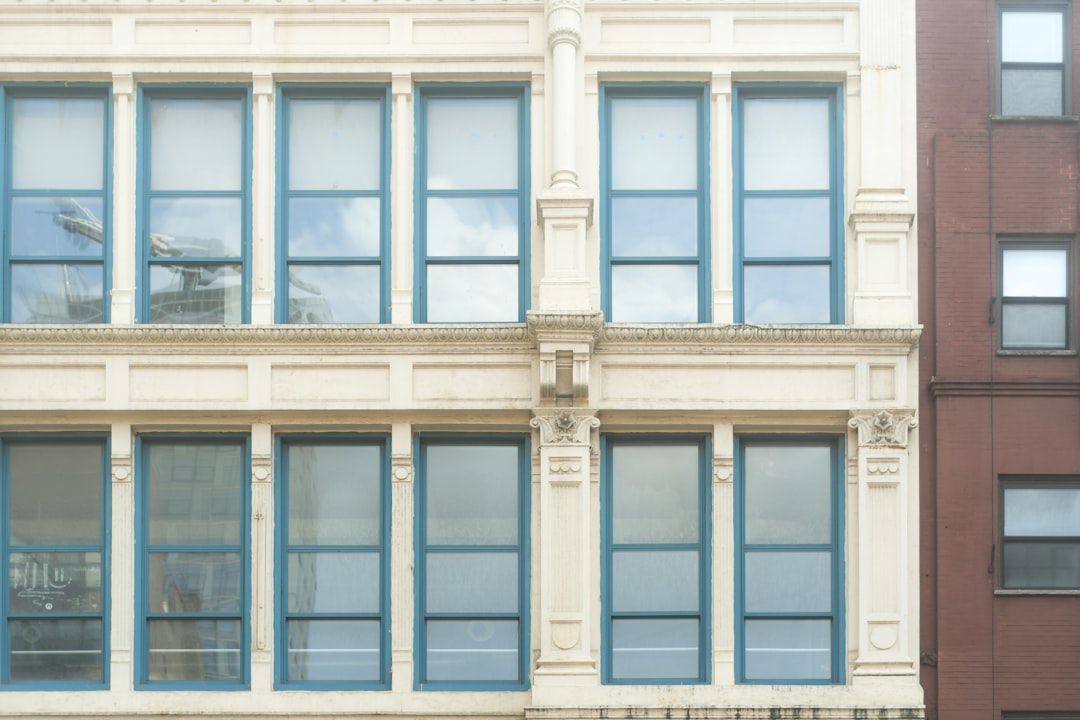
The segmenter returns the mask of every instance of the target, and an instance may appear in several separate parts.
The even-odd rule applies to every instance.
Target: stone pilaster
[[[134,322],[134,293],[136,248],[135,215],[135,145],[136,129],[135,106],[135,85],[132,73],[116,73],[112,79],[113,121],[113,175],[114,189],[112,213],[112,278],[110,296],[110,321],[115,324],[130,324]]]
[[[252,205],[254,209],[252,232],[251,275],[252,279],[251,324],[272,324],[274,320],[275,275],[273,254],[275,231],[275,171],[274,167],[275,127],[274,78],[268,73],[253,75],[252,156]]]
[[[269,690],[273,687],[274,578],[274,508],[273,485],[273,440],[271,426],[267,424],[256,424],[252,426],[251,447],[251,585],[251,684],[253,690]]]
[[[132,663],[134,619],[131,599],[134,595],[134,512],[132,443],[133,437],[131,423],[113,423],[110,440],[111,456],[111,550],[110,597],[114,599],[110,604],[111,615],[110,632],[110,682],[113,691],[130,691],[133,686],[133,668]]]
[[[391,618],[392,636],[391,659],[391,685],[394,692],[408,692],[413,688],[414,596],[413,565],[414,561],[414,468],[413,464],[411,426],[405,422],[392,425],[391,444],[391,498],[392,516],[390,532],[391,594]]]

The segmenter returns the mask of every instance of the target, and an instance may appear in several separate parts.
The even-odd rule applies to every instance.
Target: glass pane
[[[788,324],[817,323],[822,324],[829,323],[831,318],[830,267],[823,265],[800,266],[765,265],[744,267],[744,323],[783,323]]]
[[[288,640],[287,675],[288,681],[353,681],[376,682],[381,680],[380,655],[380,621],[312,620],[288,620],[287,625]]]
[[[747,680],[765,680],[774,679],[780,681],[811,680],[829,680],[832,676],[831,620],[748,619],[745,623],[745,651],[744,674]]]
[[[240,613],[242,605],[242,578],[243,568],[240,555],[236,553],[155,553],[151,552],[148,559],[147,580],[148,612],[187,613],[202,612]]]
[[[748,257],[828,257],[830,253],[831,228],[830,215],[830,199],[826,197],[746,197],[744,201],[744,255]]]
[[[242,101],[238,99],[200,99],[154,98],[149,101],[150,133],[150,189],[154,191],[187,190],[220,191],[239,191],[242,186]]]
[[[381,296],[380,292],[381,268],[377,265],[304,265],[292,264],[288,270],[289,323],[376,323],[380,321]]]
[[[288,541],[290,545],[377,545],[380,541],[380,493],[381,447],[373,445],[314,445],[289,443],[287,447],[288,507]]]
[[[518,122],[519,102],[518,98],[430,98],[427,102],[427,188],[435,190],[460,189],[514,189],[518,187]]]
[[[380,199],[373,197],[335,197],[325,198],[302,197],[288,199],[288,252],[291,257],[363,257],[378,258],[380,254]]]
[[[830,102],[824,98],[762,98],[744,100],[744,190],[791,190],[828,189],[830,185]]]
[[[1063,114],[1063,69],[1003,68],[1001,75],[1001,111],[1003,115],[1028,116],[1055,116]]]
[[[612,450],[612,535],[614,543],[697,543],[699,539],[700,451],[697,445],[613,445]]]
[[[788,446],[764,444],[744,446],[745,544],[827,544],[831,543],[831,472],[832,454],[830,446]]]
[[[695,189],[698,183],[697,100],[693,98],[618,98],[611,101],[612,185],[613,189]]]
[[[240,545],[243,540],[241,536],[243,499],[245,481],[241,447],[237,445],[218,445],[147,443],[145,447],[148,456],[149,482],[149,520],[150,540],[151,544]]]
[[[1061,12],[1042,12],[1020,11],[1018,12],[1003,12],[1001,16],[1002,28],[1001,27],[1002,62],[1049,63],[1058,63],[1063,61],[1063,16]]]
[[[1007,297],[1044,297],[1063,298],[1067,296],[1068,288],[1068,251],[1063,248],[1010,248],[1002,250],[1002,294]]]
[[[434,545],[516,545],[518,541],[518,514],[519,450],[517,446],[429,445],[424,448],[426,461],[425,483],[427,544]]]
[[[514,613],[518,611],[518,553],[485,553],[428,553],[426,559],[426,610],[433,613],[469,613],[476,614],[499,613]]]
[[[648,612],[699,611],[699,594],[701,570],[698,551],[615,551],[612,555],[612,612]]]
[[[517,620],[429,620],[426,624],[426,675],[428,681],[506,681],[515,682],[519,680],[519,641]]]
[[[9,623],[10,641],[10,680],[16,681],[58,680],[71,681],[103,681],[103,664],[102,660],[103,642],[102,623],[101,619],[24,620],[11,619]]]
[[[47,198],[13,197],[11,203],[11,255],[17,256],[54,257],[58,256],[98,258],[102,257],[103,205],[100,197],[54,197]]]
[[[16,98],[12,100],[12,156],[11,161],[12,187],[16,189],[64,189],[103,190],[105,104],[102,98],[43,98]]]
[[[1068,347],[1067,328],[1067,311],[1064,303],[1047,304],[1039,303],[1002,303],[1002,348],[1019,348],[1063,349]]]
[[[1063,589],[1080,589],[1080,542],[1005,542],[1003,548],[1003,569],[1004,573],[1003,588]]]
[[[237,198],[155,198],[150,201],[150,254],[155,257],[179,257],[224,258],[239,257],[241,252],[241,200]]]
[[[357,553],[334,552],[330,553],[289,553],[288,565],[288,612],[378,613],[381,605],[380,556],[379,552]]]
[[[832,608],[832,583],[831,552],[753,552],[745,553],[745,608],[747,612],[830,612]]]
[[[12,262],[11,267],[11,321],[15,323],[101,323],[104,317],[104,294],[102,285],[103,267],[100,262],[81,264],[19,264]]]
[[[207,264],[154,264],[150,266],[150,322],[159,323],[211,324],[241,323],[241,299],[242,281],[240,264]]]
[[[611,252],[615,257],[693,257],[698,255],[698,230],[697,199],[693,197],[612,197],[611,222]]]
[[[484,256],[517,256],[519,252],[518,197],[429,197],[427,201],[426,236],[428,256],[440,257],[463,256],[469,257]]]
[[[681,619],[638,619],[612,620],[612,678],[617,679],[694,679],[702,676],[699,664],[700,641],[699,620],[695,618]]]
[[[88,444],[66,444],[59,442],[22,444],[15,442],[9,444],[10,522],[10,545],[100,545],[102,541],[103,444]]]
[[[1080,537],[1080,488],[1006,488],[1004,492],[1004,535],[1011,536]]]
[[[698,269],[697,264],[671,265],[617,265],[612,267],[612,322],[699,322],[697,277]]]
[[[40,552],[26,553],[12,552],[9,557],[9,610],[16,613],[45,612],[69,612],[88,613],[101,611],[102,595],[101,554],[96,552],[74,553],[60,553]]]
[[[432,322],[515,322],[519,320],[518,288],[519,270],[517,263],[473,265],[457,264],[438,265],[429,264],[427,270],[428,279],[427,296],[427,321]]]
[[[147,675],[149,681],[239,681],[241,677],[241,654],[242,628],[239,620],[221,620],[213,619],[195,620],[180,619],[176,620],[148,620],[148,650]]]
[[[293,190],[376,190],[380,188],[381,102],[374,99],[342,99],[292,99],[288,101],[289,123],[289,188]]]

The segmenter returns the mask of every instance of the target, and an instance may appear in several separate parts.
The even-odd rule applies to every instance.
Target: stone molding
[[[600,344],[604,347],[625,345],[648,346],[648,350],[655,350],[657,345],[670,345],[673,351],[686,352],[688,344],[699,350],[716,349],[731,345],[791,346],[804,345],[825,345],[832,351],[836,346],[853,345],[909,350],[917,346],[921,333],[921,327],[871,327],[838,325],[834,326],[767,326],[743,324],[718,325],[712,324],[689,325],[605,325],[600,334]]]
[[[799,720],[810,717],[816,720],[856,720],[872,716],[876,720],[918,720],[925,717],[924,710],[921,704],[904,705],[876,706],[869,710],[863,705],[851,707],[832,707],[815,704],[812,708],[802,707],[782,707],[775,704],[764,703],[758,706],[707,706],[681,705],[676,706],[658,705],[637,706],[621,705],[558,707],[526,707],[524,716],[525,720]]]
[[[578,417],[572,412],[566,411],[551,415],[539,415],[530,420],[530,427],[540,428],[541,440],[541,445],[588,445],[591,430],[600,426],[600,421],[596,417],[589,415]]]
[[[907,447],[909,430],[918,426],[912,410],[898,410],[894,412],[883,410],[872,414],[862,413],[854,413],[848,422],[848,426],[858,430],[859,446],[903,448]]]

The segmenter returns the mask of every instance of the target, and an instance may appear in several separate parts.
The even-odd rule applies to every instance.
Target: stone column
[[[392,637],[391,660],[391,685],[394,692],[409,692],[413,689],[414,593],[413,566],[414,562],[414,473],[411,424],[397,423],[392,426],[391,442],[392,514],[390,531],[391,593],[391,619]]]
[[[110,440],[112,493],[111,502],[111,529],[110,628],[110,679],[112,692],[130,692],[133,688],[133,664],[132,660],[134,620],[132,599],[134,595],[134,525],[135,521],[133,489],[132,430],[130,423],[113,423]]]
[[[734,511],[733,484],[734,466],[734,432],[732,423],[717,423],[713,428],[712,519],[712,588],[735,588]],[[734,660],[735,640],[734,592],[715,591],[711,593],[712,610],[713,664],[713,683],[732,686],[735,682]]]
[[[273,324],[274,318],[275,274],[274,270],[275,244],[275,130],[274,78],[269,73],[253,75],[252,158],[252,177],[251,198],[252,204],[251,261],[251,323],[256,325]]]
[[[137,256],[135,222],[135,149],[136,144],[135,87],[132,73],[113,74],[113,143],[114,153],[112,215],[112,237],[111,254],[113,262],[110,296],[110,321],[114,324],[130,324],[134,322],[135,282],[135,260]]]
[[[273,485],[273,438],[270,424],[256,424],[252,426],[251,445],[251,616],[251,686],[253,690],[271,691],[273,685],[274,589],[274,508]]]
[[[395,324],[410,324],[413,319],[413,248],[415,232],[413,210],[413,174],[414,130],[413,97],[414,87],[411,74],[394,74],[392,78],[391,139],[392,162],[391,167],[391,248],[390,252],[391,282],[391,322]]]

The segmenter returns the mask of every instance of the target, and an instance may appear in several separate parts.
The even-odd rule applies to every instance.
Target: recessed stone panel
[[[182,402],[235,402],[246,401],[248,394],[248,371],[246,365],[131,365],[129,373],[129,395],[133,402],[163,401]]]
[[[604,401],[636,401],[683,402],[688,404],[717,403],[728,405],[745,402],[764,403],[784,403],[791,409],[796,409],[795,403],[800,401],[818,403],[835,400],[837,404],[847,403],[855,398],[855,372],[853,366],[785,366],[773,367],[757,365],[726,366],[702,365],[627,365],[606,363],[602,369],[602,393]]]
[[[532,365],[525,363],[507,363],[503,364],[471,364],[467,365],[415,364],[413,371],[413,399],[420,402],[433,401],[449,402],[458,401],[478,401],[508,402],[532,401]]]
[[[271,399],[275,401],[314,401],[351,402],[389,399],[389,365],[305,365],[275,364],[271,371]]]
[[[0,403],[11,401],[74,402],[103,401],[106,397],[106,374],[104,364],[88,365],[58,365],[39,364],[35,365],[14,365],[0,366]]]

